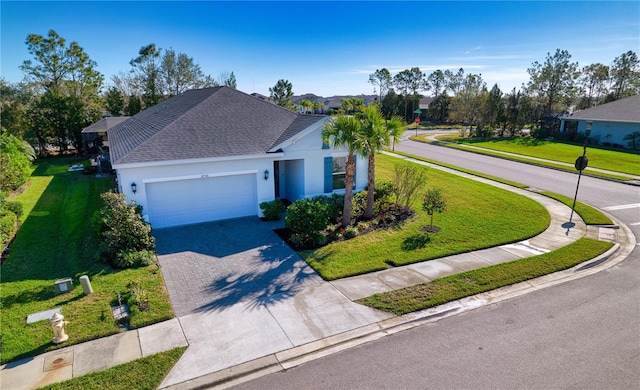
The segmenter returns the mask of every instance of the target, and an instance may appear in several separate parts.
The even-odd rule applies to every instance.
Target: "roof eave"
[[[226,161],[234,161],[258,159],[271,159],[283,157],[283,152],[276,152],[278,153],[261,154],[245,155],[218,157],[190,159],[172,160],[167,160],[147,162],[131,163],[123,163],[113,162],[111,166],[115,169],[122,169],[141,168],[165,166],[188,164],[208,163]]]
[[[629,123],[640,123],[640,120],[634,120],[614,119],[592,118],[587,118],[589,117],[583,118],[567,117],[563,117],[559,119],[561,119],[567,121],[583,121],[604,122]]]
[[[291,145],[295,144],[299,139],[303,138],[323,126],[325,122],[326,122],[332,119],[328,116],[324,116],[310,126],[301,131],[297,133],[293,136],[284,141],[268,150],[267,153],[273,153],[282,150]]]

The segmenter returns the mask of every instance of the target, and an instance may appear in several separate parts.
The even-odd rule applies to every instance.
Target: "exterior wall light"
[[[132,182],[131,185],[131,189],[134,194],[137,192],[137,186],[135,182]]]
[[[264,172],[264,180],[268,180],[269,178],[269,172],[270,171],[266,170]]]

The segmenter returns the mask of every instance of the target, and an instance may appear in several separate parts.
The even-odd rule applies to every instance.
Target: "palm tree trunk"
[[[341,222],[343,227],[348,227],[351,223],[352,202],[353,192],[353,187],[355,172],[355,160],[353,154],[349,154],[347,158],[345,169],[345,192],[343,210],[342,220]]]
[[[364,219],[368,220],[373,218],[374,191],[375,183],[375,152],[370,152],[368,159],[368,179],[367,202],[366,209],[364,215]]]

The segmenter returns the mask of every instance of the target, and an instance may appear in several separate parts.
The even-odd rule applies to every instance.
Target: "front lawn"
[[[68,172],[66,168],[81,161],[73,158],[51,158],[37,161],[30,183],[24,192],[12,199],[23,203],[25,212],[20,230],[10,247],[10,257],[1,267],[0,302],[2,363],[38,354],[58,348],[98,338],[119,332],[119,328],[112,316],[111,306],[115,304],[119,292],[125,302],[131,292],[127,285],[137,279],[148,294],[150,310],[142,313],[135,306],[131,308],[130,327],[135,328],[172,318],[173,312],[160,270],[156,265],[137,269],[115,270],[98,261],[98,244],[90,223],[91,214],[101,206],[100,194],[113,188],[113,178],[96,179],[93,175],[83,175],[81,171]],[[50,343],[53,335],[47,320],[26,324],[27,315],[58,307],[62,308],[62,313],[69,324],[65,327],[70,339],[59,346]],[[54,280],[71,277],[75,287],[72,291],[58,295],[54,295]],[[83,275],[89,275],[94,293],[85,297],[77,279]]]
[[[422,196],[418,198],[413,206],[417,216],[396,228],[380,230],[353,238],[347,241],[336,242],[318,249],[299,252],[302,256],[326,281],[370,272],[408,264],[524,240],[545,231],[550,222],[550,216],[544,207],[529,198],[485,184],[427,167],[427,181],[418,192],[423,195],[428,187],[440,187],[447,201],[447,211],[435,215],[434,225],[441,229],[437,234],[429,234],[431,240],[423,247],[414,245],[423,234],[420,229],[429,223],[429,217],[421,208]],[[379,154],[376,161],[376,180],[391,180],[394,173],[394,165],[399,159]]]

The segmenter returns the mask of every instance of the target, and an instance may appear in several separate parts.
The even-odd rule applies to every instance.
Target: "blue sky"
[[[547,54],[559,48],[567,50],[580,67],[599,62],[607,65],[628,49],[640,54],[640,1],[613,2],[573,1],[566,2],[448,1],[381,2],[303,1],[275,2],[263,1],[207,2],[129,1],[17,2],[1,0],[0,67],[2,77],[11,82],[19,81],[23,75],[19,68],[23,60],[31,59],[24,41],[29,33],[45,35],[51,28],[68,41],[77,41],[97,64],[107,83],[113,74],[130,69],[129,62],[143,45],[154,43],[161,48],[170,48],[193,57],[204,72],[216,77],[223,71],[234,71],[240,91],[265,93],[281,78],[291,81],[295,94],[312,93],[323,96],[346,94],[372,94],[374,88],[368,81],[368,75],[385,66],[393,73],[416,66],[429,73],[436,69],[464,69],[468,73],[481,73],[489,88],[496,83],[506,92],[528,80],[527,68],[535,61],[543,62]]]

